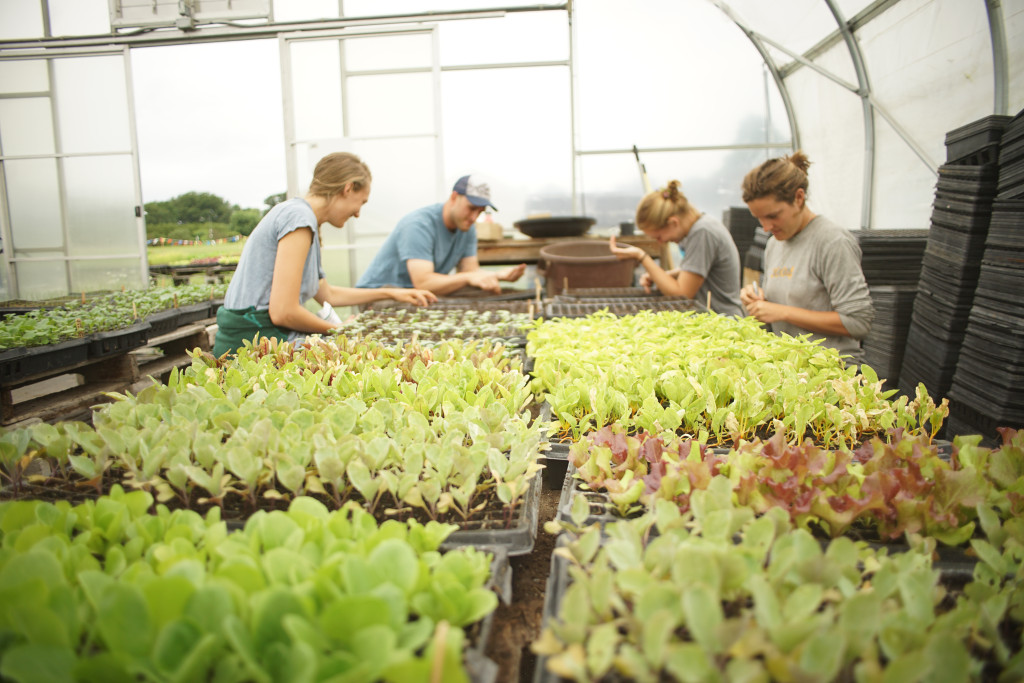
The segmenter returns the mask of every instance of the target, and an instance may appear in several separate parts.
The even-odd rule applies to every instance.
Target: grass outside
[[[222,256],[237,259],[240,255],[245,243],[240,241],[208,245],[183,245],[153,246],[147,247],[147,256],[150,265],[187,265],[194,259]]]

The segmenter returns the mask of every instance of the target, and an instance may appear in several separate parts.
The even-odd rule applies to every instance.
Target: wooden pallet
[[[89,420],[93,407],[111,401],[110,393],[135,392],[155,380],[164,382],[172,369],[187,366],[192,362],[187,352],[197,347],[208,351],[211,347],[211,325],[215,330],[214,319],[209,319],[184,326],[172,332],[150,339],[146,346],[121,354],[93,361],[87,361],[39,375],[24,378],[0,391],[1,424],[5,426],[76,419]],[[153,355],[156,348],[163,350],[163,355]]]

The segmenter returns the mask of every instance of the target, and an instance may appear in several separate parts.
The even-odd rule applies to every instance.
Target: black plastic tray
[[[126,353],[131,350],[145,345],[148,341],[150,326],[148,322],[142,322],[120,329],[97,333],[90,336],[88,342],[88,358],[93,359],[99,359],[115,355]]]
[[[80,338],[49,345],[10,350],[0,355],[0,385],[10,385],[20,380],[39,375],[51,374],[62,369],[79,365],[89,359],[89,338]]]
[[[538,475],[533,478],[529,489],[521,502],[513,524],[508,529],[459,529],[453,532],[442,545],[442,549],[464,546],[502,546],[509,556],[517,556],[530,553],[533,549],[538,527],[539,508],[542,477]]]

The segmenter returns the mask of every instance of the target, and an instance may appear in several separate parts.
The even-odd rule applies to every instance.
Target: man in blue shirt
[[[449,294],[466,286],[470,286],[495,293],[501,293],[500,281],[517,281],[525,271],[526,264],[520,264],[499,272],[482,270],[478,261],[475,222],[487,207],[495,208],[491,202],[489,185],[475,176],[463,176],[456,182],[448,199],[443,203],[434,204],[414,211],[402,218],[388,237],[356,285],[361,288],[398,287],[412,287],[429,290],[439,295]]]

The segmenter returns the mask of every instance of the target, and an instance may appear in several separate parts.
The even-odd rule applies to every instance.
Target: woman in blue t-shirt
[[[362,206],[368,201],[372,177],[368,168],[355,154],[334,152],[318,162],[308,191],[304,197],[289,199],[274,206],[258,224],[248,239],[217,316],[218,329],[213,352],[218,356],[234,351],[258,335],[293,341],[310,334],[327,334],[337,323],[337,319],[324,319],[304,306],[311,299],[334,306],[356,305],[389,298],[422,306],[437,299],[430,291],[408,288],[361,289],[329,285],[322,267],[320,228],[325,222],[341,228],[352,217],[358,217]]]

